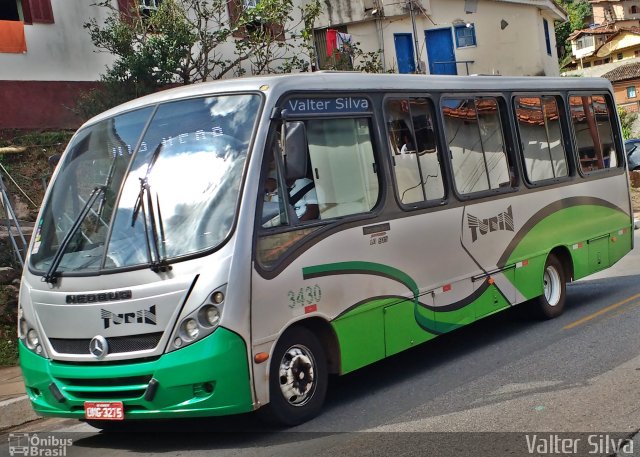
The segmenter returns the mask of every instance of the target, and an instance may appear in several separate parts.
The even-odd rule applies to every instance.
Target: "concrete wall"
[[[94,2],[85,0],[51,0],[54,19],[54,24],[41,24],[25,25],[25,33],[27,52],[23,54],[14,54],[0,53],[0,80],[61,81],[96,81],[107,65],[113,62],[113,58],[107,53],[98,53],[92,43],[88,33],[82,26],[94,16],[100,21],[105,20],[107,9],[93,6]]]
[[[431,0],[431,14],[427,17],[420,15],[416,17],[416,24],[419,47],[418,58],[428,66],[428,62],[425,43],[425,30],[448,27],[452,29],[454,22],[471,22],[475,27],[477,46],[456,49],[454,40],[454,53],[457,61],[469,60],[475,62],[469,65],[469,74],[532,75],[559,75],[557,59],[553,17],[537,8],[530,6],[482,0],[478,2],[477,13],[465,14],[465,0]],[[383,38],[381,43],[374,20],[348,25],[348,31],[364,51],[373,51],[384,49],[386,70],[397,69],[394,42],[394,33],[413,33],[411,19],[407,16],[382,20],[382,32]],[[543,26],[543,17],[547,17],[550,32],[552,55],[547,55]],[[458,74],[466,74],[465,66],[458,63]],[[502,19],[508,23],[507,28],[501,29]]]
[[[81,82],[55,81],[0,81],[0,128],[40,129],[45,128],[61,128],[66,129],[77,128],[83,120],[76,116],[72,110],[75,106],[79,93],[97,87],[100,83],[87,81]]]

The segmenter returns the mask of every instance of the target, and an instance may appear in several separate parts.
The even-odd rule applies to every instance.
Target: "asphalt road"
[[[164,422],[126,434],[103,434],[83,423],[58,419],[41,420],[11,432],[36,434],[41,437],[71,438],[72,444],[64,449],[66,456],[182,455],[187,456],[272,456],[433,455],[529,455],[531,450],[544,455],[640,455],[640,441],[636,434],[640,425],[640,247],[634,251],[613,268],[568,286],[568,296],[565,313],[555,320],[539,322],[525,318],[515,309],[489,318],[341,378],[333,378],[323,415],[287,432],[268,431],[253,415],[214,419]],[[9,440],[0,436],[0,455],[9,455]],[[636,247],[640,242],[640,232],[636,230]]]

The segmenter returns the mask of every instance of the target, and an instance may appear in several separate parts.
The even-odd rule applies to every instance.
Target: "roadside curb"
[[[41,418],[33,410],[31,406],[30,401],[27,395],[22,395],[22,396],[8,400],[0,401],[0,430],[3,430],[17,426]]]

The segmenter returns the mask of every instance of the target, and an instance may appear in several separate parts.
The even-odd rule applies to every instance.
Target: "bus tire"
[[[533,309],[537,317],[544,319],[551,319],[563,314],[566,296],[566,284],[565,271],[561,262],[554,254],[550,254],[545,264],[542,280],[543,284],[543,294],[533,300]]]
[[[271,362],[269,378],[270,402],[261,411],[262,417],[268,422],[276,425],[293,426],[308,421],[319,413],[323,405],[327,391],[328,375],[327,362],[324,349],[316,336],[307,329],[300,327],[295,327],[285,332],[276,345]]]

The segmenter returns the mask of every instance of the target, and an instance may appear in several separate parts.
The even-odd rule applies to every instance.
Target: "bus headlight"
[[[205,302],[197,309],[182,319],[177,329],[172,336],[170,340],[172,342],[166,351],[171,351],[182,348],[207,336],[212,333],[219,324],[222,317],[223,306],[225,298],[226,286],[223,286],[210,294]]]
[[[198,324],[195,319],[191,318],[187,318],[189,319],[184,320],[182,324],[182,333],[183,339],[188,340],[186,341],[194,340],[198,337],[199,331]]]
[[[29,329],[27,333],[26,340],[27,346],[31,349],[35,349],[39,344],[39,337],[35,329]]]
[[[39,335],[37,331],[33,328],[29,328],[26,333],[26,336],[24,336],[24,340],[26,347],[39,355],[44,355],[43,348],[41,344]],[[22,329],[23,326],[22,321],[20,324]],[[29,325],[25,322],[25,327]]]
[[[199,320],[202,326],[216,326],[219,322],[221,314],[219,308],[213,305],[205,305],[200,309],[199,316]]]

